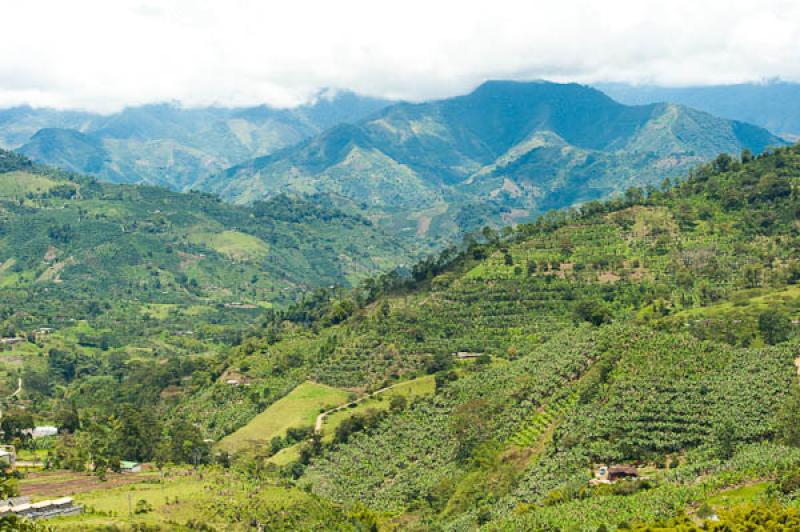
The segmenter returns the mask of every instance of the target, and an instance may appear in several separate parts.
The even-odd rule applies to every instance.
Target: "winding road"
[[[410,381],[404,381],[375,391],[370,394],[367,394],[357,399],[330,409],[319,414],[316,419],[314,430],[314,434],[321,434],[325,418],[331,414],[358,404],[359,403],[375,396],[383,393],[396,387],[407,385]]]

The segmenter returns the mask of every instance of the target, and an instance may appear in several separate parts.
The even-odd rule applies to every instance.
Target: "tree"
[[[74,403],[70,403],[69,405],[62,405],[56,412],[54,418],[55,421],[58,426],[60,432],[73,433],[80,428],[80,420],[79,413]]]
[[[786,445],[800,447],[800,388],[794,386],[781,408],[778,412],[777,417],[776,429],[778,440]]]
[[[725,460],[730,459],[733,455],[735,451],[737,438],[736,435],[736,426],[731,419],[727,418],[713,427],[713,441],[717,450],[719,458]]]
[[[773,345],[786,341],[789,337],[791,330],[791,326],[789,318],[787,314],[778,310],[766,310],[761,313],[758,318],[758,327],[761,334],[764,339],[768,344]]]
[[[28,429],[34,427],[34,422],[32,414],[25,410],[9,410],[4,412],[0,424],[0,428],[3,432],[4,438],[8,441],[14,438],[21,437],[23,429]]]
[[[594,300],[582,300],[576,306],[574,312],[576,318],[581,321],[586,321],[598,326],[611,321],[611,312],[604,303]]]
[[[401,395],[393,395],[390,401],[390,410],[393,412],[398,412],[404,410],[407,406],[407,401],[405,397]]]

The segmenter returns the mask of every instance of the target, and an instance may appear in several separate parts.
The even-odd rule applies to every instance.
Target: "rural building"
[[[458,357],[458,358],[463,360],[466,359],[478,358],[482,356],[484,354],[482,353],[460,351],[454,354]]]
[[[51,517],[67,515],[74,515],[82,512],[82,507],[74,504],[73,498],[68,497],[31,503],[30,497],[18,497],[0,501],[0,517],[11,514],[32,519],[41,519]]]
[[[16,464],[16,458],[15,447],[12,445],[0,445],[0,464],[2,464],[9,467],[14,468]]]
[[[638,472],[636,468],[632,466],[609,466],[602,465],[597,468],[594,473],[595,477],[589,483],[593,485],[604,484],[608,484],[625,479],[634,479],[638,478]]]
[[[120,471],[123,473],[136,473],[141,472],[142,468],[140,463],[132,461],[120,461]]]
[[[58,428],[54,426],[36,426],[36,427],[25,429],[22,432],[29,435],[34,439],[51,436],[54,436],[58,434]]]
[[[607,476],[609,481],[613,482],[617,480],[626,479],[634,479],[638,478],[638,472],[636,468],[632,466],[613,466],[608,468]]]

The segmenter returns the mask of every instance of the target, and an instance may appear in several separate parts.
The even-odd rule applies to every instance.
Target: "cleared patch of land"
[[[358,400],[346,403],[318,416],[315,425],[315,429],[322,433],[322,439],[326,442],[331,442],[335,435],[336,428],[347,419],[357,414],[362,414],[368,410],[384,411],[389,409],[392,397],[397,396],[403,396],[410,400],[417,396],[430,395],[435,392],[435,381],[434,376],[429,375],[397,384],[385,389],[376,391],[372,395],[363,397]],[[283,449],[267,460],[279,466],[284,466],[299,459],[302,442]]]
[[[397,396],[403,396],[409,399],[417,396],[430,395],[435,392],[435,380],[433,374],[422,377],[405,382],[401,382],[382,392],[378,392],[360,401],[352,408],[345,407],[331,413],[324,418],[322,427],[323,441],[332,441],[337,427],[347,419],[357,414],[361,414],[368,410],[376,410],[381,411],[389,409],[392,397]]]
[[[202,231],[189,234],[189,241],[196,244],[201,244],[233,259],[238,260],[251,260],[260,258],[266,256],[269,251],[269,247],[263,240],[251,235],[237,231],[228,230],[217,233]]]
[[[74,187],[74,185],[66,181],[58,181],[44,176],[32,174],[25,172],[15,171],[6,173],[0,174],[0,197],[21,197],[29,193],[44,193],[59,185],[68,185]]]
[[[123,485],[106,483],[88,490],[75,494],[75,501],[84,507],[84,514],[47,520],[58,530],[82,530],[109,527],[127,527],[134,523],[154,524],[167,522],[182,523],[201,517],[203,507],[208,504],[211,497],[206,488],[206,480],[202,473],[181,470],[167,475],[162,484],[158,473],[152,473],[147,476],[125,475],[134,479]],[[147,507],[148,511],[136,513],[137,503],[142,510]]]
[[[347,402],[349,395],[348,391],[310,382],[306,382],[299,385],[287,395],[274,403],[244,426],[235,432],[227,436],[218,442],[217,447],[228,452],[235,452],[253,444],[269,442],[274,436],[285,436],[287,429],[294,427],[304,427],[313,426],[316,418],[320,411]]]
[[[131,473],[108,473],[105,481],[101,480],[96,476],[86,473],[81,473],[69,471],[49,471],[45,472],[28,473],[20,483],[20,495],[31,496],[34,500],[65,496],[73,496],[80,493],[98,489],[106,489],[144,481],[143,480],[156,478],[157,473],[153,472]]]

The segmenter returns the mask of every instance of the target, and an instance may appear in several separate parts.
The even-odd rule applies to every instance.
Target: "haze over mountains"
[[[663,102],[670,102],[682,104],[726,118],[748,122],[765,128],[781,136],[794,139],[800,138],[800,84],[781,81],[771,81],[764,83],[746,83],[731,85],[717,85],[693,87],[665,87],[649,85],[634,85],[619,83],[596,84],[595,86],[613,98],[625,104],[636,105]]]
[[[16,149],[40,162],[91,175],[116,183],[143,183],[163,186],[177,190],[185,189],[206,174],[220,171],[245,159],[267,154],[302,140],[340,123],[358,120],[384,107],[388,102],[347,92],[322,92],[314,102],[292,109],[280,109],[267,106],[244,108],[209,107],[205,108],[184,108],[176,104],[158,104],[127,108],[112,115],[22,107],[0,110],[0,148]]]

